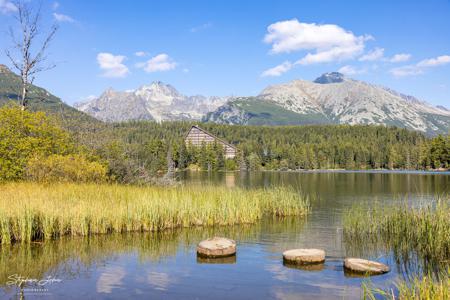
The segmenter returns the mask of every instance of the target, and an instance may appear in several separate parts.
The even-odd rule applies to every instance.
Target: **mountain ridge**
[[[391,89],[348,78],[337,72],[324,74],[314,81],[295,80],[285,83],[269,86],[262,91],[256,98],[265,103],[274,103],[288,111],[302,115],[303,119],[322,118],[324,123],[354,124],[380,124],[403,127],[431,134],[440,133],[448,133],[450,126],[450,111],[445,109],[433,106],[412,96],[402,94]],[[239,120],[238,116],[251,116],[253,112],[231,102],[220,108],[215,112],[209,113],[204,120],[223,123],[240,124],[250,124],[251,117]],[[227,112],[226,118],[219,114]],[[281,117],[273,115],[276,119]],[[272,114],[268,109],[267,114]]]
[[[101,120],[109,122],[117,122],[131,120],[153,120],[157,121],[178,120],[200,120],[208,112],[216,109],[227,101],[229,97],[206,97],[201,95],[187,96],[180,93],[172,86],[159,81],[155,81],[147,85],[143,85],[134,90],[128,91],[117,91],[109,89],[96,98],[82,103],[76,103],[74,107],[91,115]]]
[[[415,97],[401,93],[389,88],[348,78],[337,72],[324,73],[313,82],[299,79],[280,84],[271,85],[262,90],[257,96],[243,97],[208,97],[200,95],[187,96],[179,92],[172,85],[157,81],[139,87],[133,90],[117,91],[109,87],[98,97],[74,105],[75,109],[69,106],[43,88],[32,85],[29,92],[31,108],[35,110],[45,110],[52,113],[65,114],[85,118],[89,116],[108,122],[118,122],[132,120],[152,120],[156,121],[189,120],[228,124],[273,125],[326,124],[378,124],[402,127],[423,132],[432,135],[449,132],[450,124],[450,110],[442,106],[434,106]],[[17,100],[20,78],[5,66],[0,64],[0,104]]]

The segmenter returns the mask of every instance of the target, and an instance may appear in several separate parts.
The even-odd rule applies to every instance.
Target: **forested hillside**
[[[392,127],[378,126],[323,125],[270,127],[270,126],[235,126],[204,123],[201,127],[222,138],[238,146],[242,153],[230,167],[245,167],[251,169],[341,169],[413,169],[444,168],[448,166],[450,139],[439,136],[433,139],[428,139],[420,133]],[[127,143],[130,150],[135,152],[131,155],[151,169],[163,169],[166,162],[168,148],[176,165],[182,168],[190,164],[197,164],[202,168],[225,169],[225,164],[221,158],[221,150],[213,147],[204,147],[204,149],[185,149],[183,142],[183,136],[192,124],[187,122],[168,122],[159,124],[154,122],[132,122],[113,125],[107,130],[122,138],[122,143]]]
[[[199,149],[184,145],[184,135],[194,123],[185,121],[167,122],[158,123],[153,121],[133,121],[121,123],[104,123],[70,107],[44,89],[32,85],[29,93],[30,99],[30,112],[26,116],[32,124],[42,124],[41,115],[32,113],[32,111],[44,111],[50,118],[52,124],[56,124],[70,135],[70,146],[80,150],[65,153],[57,149],[46,149],[46,155],[69,155],[64,157],[40,157],[37,161],[32,152],[40,153],[38,149],[27,147],[28,155],[22,155],[24,145],[11,130],[12,123],[17,127],[24,141],[33,140],[32,133],[24,124],[17,124],[19,114],[9,105],[3,112],[3,119],[0,123],[0,129],[4,153],[0,153],[4,157],[10,156],[9,166],[20,165],[22,169],[13,170],[9,178],[19,178],[32,167],[36,170],[55,167],[63,159],[68,163],[75,160],[69,156],[83,154],[78,160],[98,161],[108,169],[107,176],[112,180],[123,182],[145,182],[159,174],[165,174],[168,165],[173,165],[181,170],[188,167],[210,171],[243,169],[254,170],[349,169],[431,169],[448,168],[450,164],[450,141],[448,136],[438,136],[430,139],[420,132],[392,127],[365,125],[251,126],[237,125],[223,125],[212,123],[200,123],[201,127],[237,146],[240,151],[238,156],[233,160],[224,160],[223,149],[217,145],[205,145]],[[17,92],[20,78],[2,65],[0,71],[0,105],[17,100]],[[19,164],[11,154],[12,141],[16,141]],[[60,145],[67,142],[58,140],[51,143]],[[49,166],[41,165],[47,158]],[[30,165],[30,159],[34,159],[34,165]]]
[[[88,124],[100,124],[101,122],[94,118],[66,104],[59,98],[53,95],[43,88],[35,85],[30,85],[28,93],[29,105],[29,109],[33,111],[43,111],[62,121],[61,125],[69,129],[73,127],[85,126]],[[0,64],[0,106],[13,102],[17,104],[20,97],[21,83],[20,77],[4,65]]]

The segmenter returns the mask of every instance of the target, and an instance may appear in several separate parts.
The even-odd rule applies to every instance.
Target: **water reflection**
[[[394,172],[214,172],[216,173],[186,171],[177,174],[178,178],[184,182],[203,184],[207,183],[214,184],[228,185],[228,183],[233,182],[233,186],[248,187],[266,187],[283,185],[287,185],[296,187],[314,194],[326,195],[335,194],[339,195],[343,194],[356,196],[360,195],[364,196],[371,195],[385,196],[390,195],[423,194],[427,195],[432,194],[442,194],[450,192],[450,172],[436,174],[423,172],[410,173]]]
[[[133,256],[141,263],[163,263],[181,253],[186,254],[194,249],[198,242],[212,236],[227,236],[243,244],[259,244],[264,246],[268,251],[273,252],[280,248],[264,243],[268,235],[280,235],[279,247],[283,247],[288,235],[292,234],[296,235],[300,233],[305,222],[301,219],[295,218],[269,218],[255,225],[229,226],[172,230],[159,233],[137,233],[102,235],[94,236],[87,238],[64,238],[43,243],[4,245],[0,248],[0,285],[8,295],[19,288],[6,285],[9,276],[16,274],[29,278],[41,279],[50,275],[65,281],[75,279],[83,276],[93,269],[98,270],[98,278],[96,282],[96,292],[106,294],[124,285],[124,278],[130,275],[124,267],[114,263],[118,258],[129,255]],[[159,290],[166,290],[170,284],[169,273],[150,271],[145,276],[145,282],[142,278],[136,280],[150,285]],[[200,264],[236,264],[236,255],[221,259],[202,259],[197,258],[196,262]],[[114,265],[102,266],[108,262]],[[28,288],[35,285],[27,283]]]
[[[274,185],[288,185],[312,196],[312,213],[306,218],[267,218],[254,225],[173,230],[160,233],[146,233],[101,235],[88,238],[64,238],[50,242],[8,246],[3,244],[0,248],[0,298],[13,298],[21,290],[16,286],[7,285],[8,277],[14,274],[40,279],[50,275],[63,281],[47,288],[52,298],[95,298],[122,299],[134,297],[142,297],[156,299],[179,298],[197,298],[201,299],[220,298],[252,299],[261,298],[294,299],[325,299],[336,298],[359,299],[361,294],[361,282],[366,279],[345,276],[342,264],[347,255],[383,261],[392,267],[392,272],[371,278],[371,282],[378,287],[387,287],[398,278],[421,270],[425,266],[410,252],[396,251],[395,247],[381,243],[369,243],[345,240],[342,233],[342,212],[355,203],[379,201],[430,201],[435,195],[449,192],[450,176],[422,174],[314,173],[213,173],[193,172],[178,174],[191,184],[221,184],[231,187],[268,187]],[[199,260],[196,255],[196,245],[200,241],[213,236],[225,236],[237,241],[237,256],[227,258],[223,261],[211,261]],[[326,251],[327,257],[325,264],[304,268],[293,268],[283,265],[282,252],[294,248],[321,248]]]
[[[199,256],[197,254],[197,263],[204,264],[235,264],[237,260],[236,255],[229,256],[225,257],[215,258],[210,258]]]
[[[107,294],[111,293],[113,289],[121,286],[122,285],[122,281],[126,274],[126,273],[123,267],[117,266],[115,267],[109,267],[104,270],[97,281],[96,287],[96,291],[99,293],[107,293]]]

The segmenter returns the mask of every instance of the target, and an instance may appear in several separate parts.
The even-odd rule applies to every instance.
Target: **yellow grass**
[[[44,185],[33,183],[7,183],[0,186],[0,240],[3,245],[18,241],[26,242],[51,239],[66,235],[84,235],[138,231],[159,231],[171,228],[197,226],[227,225],[249,223],[254,223],[265,215],[281,216],[296,215],[303,216],[309,211],[309,199],[287,188],[256,189],[250,190],[208,186],[147,187],[115,185],[73,184],[60,184]]]

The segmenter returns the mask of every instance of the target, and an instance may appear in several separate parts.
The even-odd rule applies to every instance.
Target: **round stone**
[[[367,259],[353,258],[346,258],[344,261],[344,268],[349,271],[360,274],[367,275],[377,275],[386,273],[390,271],[390,268],[386,265],[378,262],[366,260]]]
[[[234,255],[236,252],[236,242],[230,239],[218,237],[214,237],[200,242],[197,247],[197,254],[201,256],[208,257],[224,257]]]
[[[325,260],[325,251],[320,249],[291,249],[293,250],[288,250],[283,253],[283,259],[285,263],[296,264],[301,265],[314,264],[323,263]]]
[[[284,261],[283,260],[283,265],[287,268],[305,271],[309,271],[312,272],[316,271],[320,271],[324,270],[325,266],[326,265],[322,263],[308,264],[295,264]]]
[[[197,263],[200,264],[236,264],[237,258],[236,260],[236,255],[227,256],[223,257],[207,257],[199,255],[197,255]]]

